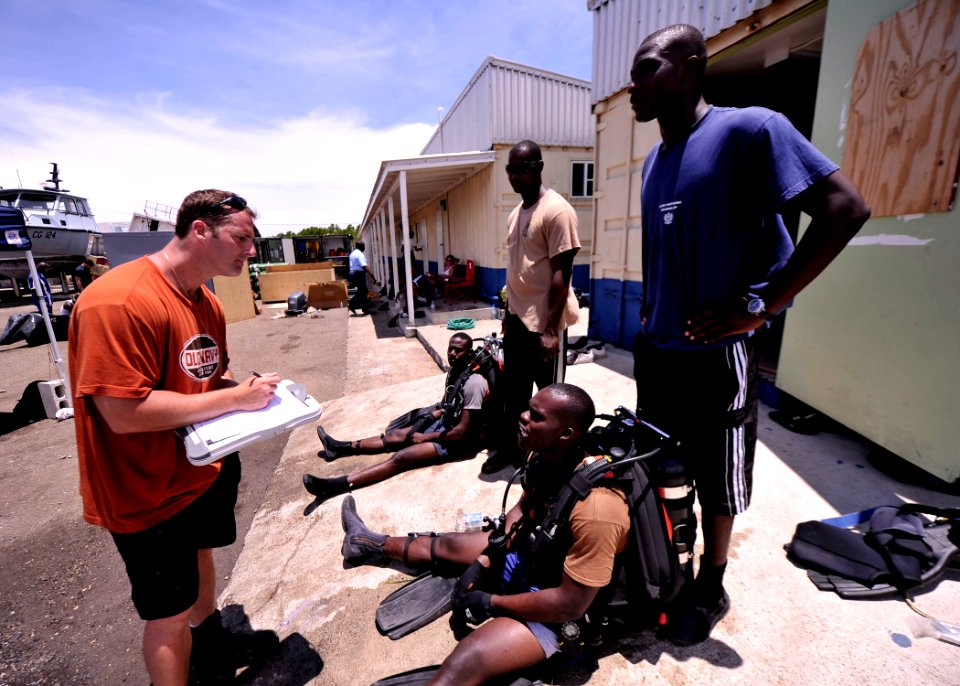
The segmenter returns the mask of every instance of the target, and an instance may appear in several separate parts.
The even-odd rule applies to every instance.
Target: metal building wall
[[[787,316],[777,375],[778,387],[894,453],[946,481],[960,480],[960,365],[956,364],[960,341],[960,239],[960,207],[948,211],[906,216],[873,217],[828,269],[800,294]],[[829,2],[812,143],[839,164],[843,160],[846,126],[858,51],[875,25],[914,3],[910,0],[875,0],[869,3]]]
[[[488,57],[446,114],[437,130],[422,151],[422,155],[487,150],[494,144],[512,145],[528,137],[543,145],[558,145],[589,147],[593,146],[593,122],[589,82],[494,58]]]
[[[589,0],[587,9],[594,12],[594,29],[592,82],[593,86],[592,103],[596,104],[626,87],[633,54],[644,37],[657,30],[676,23],[695,25],[709,39],[757,11],[776,2],[776,0]]]
[[[484,150],[491,148],[493,115],[492,117],[488,58],[471,79],[453,104],[445,114],[438,128],[422,151],[421,155]]]
[[[558,146],[591,147],[593,143],[593,118],[591,114],[590,83],[543,72],[535,72],[503,64],[499,64],[489,71],[493,118],[493,143],[512,145],[521,140],[532,139],[543,145]]]
[[[642,295],[640,194],[642,167],[647,154],[661,136],[656,122],[635,125],[627,94],[625,90],[596,107],[597,125],[597,140],[595,150],[595,199],[592,250],[590,336],[628,348],[639,327],[640,299]]]

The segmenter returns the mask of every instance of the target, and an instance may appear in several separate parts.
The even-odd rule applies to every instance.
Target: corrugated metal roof
[[[398,180],[400,171],[407,172],[408,213],[413,214],[425,205],[439,197],[494,162],[496,153],[492,151],[485,151],[431,156],[383,161],[361,225],[364,229],[379,210],[386,205],[388,196],[399,196]],[[395,209],[399,217],[400,207],[398,198]]]
[[[777,0],[589,0],[586,7],[594,13],[593,82],[592,105],[604,100],[627,86],[633,55],[644,37],[655,31],[677,23],[690,24],[700,29],[707,40],[763,8],[772,4]]]
[[[513,144],[524,139],[532,139],[543,145],[562,145],[588,147],[593,145],[593,117],[591,113],[590,82],[490,56],[486,59],[453,104],[421,154],[435,154],[489,149],[494,144]]]

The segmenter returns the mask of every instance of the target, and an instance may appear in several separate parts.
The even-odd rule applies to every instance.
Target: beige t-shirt
[[[576,504],[570,513],[570,523],[572,543],[564,561],[564,570],[568,576],[579,583],[592,588],[604,587],[611,581],[615,556],[627,549],[630,523],[628,508],[624,494],[616,488],[598,487],[591,490],[585,499]]]
[[[519,317],[529,331],[543,333],[548,315],[548,296],[552,273],[549,258],[572,249],[580,249],[576,210],[559,194],[549,188],[533,207],[524,210],[521,203],[509,215],[506,243],[508,258],[507,281],[507,303],[509,311]],[[558,333],[578,320],[579,307],[571,286],[564,311],[558,326]]]

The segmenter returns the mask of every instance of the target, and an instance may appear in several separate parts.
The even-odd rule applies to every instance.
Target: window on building
[[[572,177],[571,184],[571,197],[592,197],[593,193],[594,169],[594,165],[592,161],[573,161],[571,164]]]

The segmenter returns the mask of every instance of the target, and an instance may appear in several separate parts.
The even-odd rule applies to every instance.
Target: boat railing
[[[144,212],[147,216],[158,218],[165,218],[173,222],[175,219],[175,214],[178,208],[161,203],[149,201],[145,201]]]

